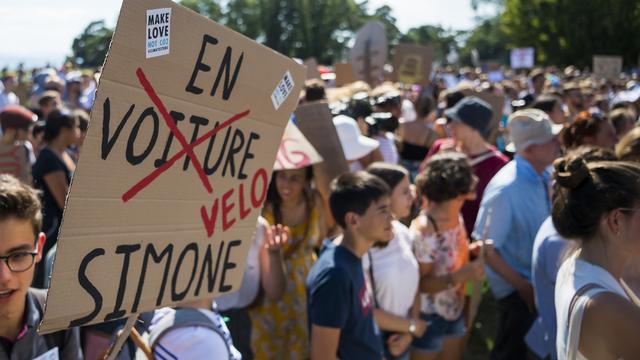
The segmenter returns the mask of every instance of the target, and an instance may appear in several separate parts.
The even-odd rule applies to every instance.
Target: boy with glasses
[[[45,355],[47,359],[82,359],[82,353],[80,349],[78,329],[70,329],[46,335],[38,335],[37,328],[43,314],[43,306],[46,295],[46,291],[29,288],[34,275],[35,264],[42,259],[42,249],[46,237],[41,231],[42,218],[41,205],[36,191],[9,175],[0,175],[0,360],[19,359],[35,359]]]

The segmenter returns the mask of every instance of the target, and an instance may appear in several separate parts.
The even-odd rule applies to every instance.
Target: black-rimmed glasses
[[[6,256],[0,256],[0,260],[5,262],[10,271],[15,272],[23,272],[29,270],[33,265],[35,261],[35,257],[38,253],[37,249],[31,252],[27,251],[20,251],[12,253]]]

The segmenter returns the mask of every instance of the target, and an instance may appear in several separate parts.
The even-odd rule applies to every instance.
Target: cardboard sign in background
[[[350,61],[353,67],[353,70],[357,78],[366,82],[373,87],[377,84],[382,77],[383,69],[388,57],[388,42],[385,29],[381,23],[375,21],[371,21],[357,31],[356,36],[356,41],[353,47],[350,51]]]
[[[298,169],[322,162],[322,158],[296,125],[291,120],[286,127],[276,157],[276,161],[272,170]]]
[[[615,79],[619,76],[622,71],[623,62],[623,58],[619,56],[593,55],[593,72],[596,77],[604,78],[609,79]]]
[[[393,65],[394,71],[393,76],[393,80],[408,84],[413,84],[426,85],[429,81],[432,67],[433,49],[430,47],[413,44],[399,44],[395,47],[395,51]]]
[[[329,188],[330,183],[333,179],[342,174],[349,171],[349,167],[343,152],[341,144],[336,130],[332,120],[332,116],[327,103],[323,101],[319,101],[300,105],[295,112],[297,126],[324,160],[321,163],[314,165],[314,174],[317,188],[324,200],[326,205],[328,204]],[[329,211],[326,216],[331,216]]]
[[[305,66],[307,70],[307,74],[306,78],[307,80],[312,79],[320,79],[320,73],[318,70],[318,65],[317,60],[313,57],[309,58],[304,61],[304,66]]]
[[[511,68],[515,69],[526,68],[532,68],[535,63],[535,49],[531,47],[525,48],[516,48],[511,50],[510,55],[510,62]]]
[[[340,62],[334,64],[334,71],[336,76],[335,80],[336,82],[336,86],[340,87],[354,82],[358,80],[353,70],[353,65],[349,62]]]
[[[305,76],[304,67],[249,39],[168,0],[124,0],[94,103],[87,136],[67,201],[43,323],[39,329],[44,333],[114,319],[164,306],[238,290],[243,273],[248,249],[264,199],[276,153],[285,125],[296,104]],[[168,54],[146,59],[147,10],[171,8]]]

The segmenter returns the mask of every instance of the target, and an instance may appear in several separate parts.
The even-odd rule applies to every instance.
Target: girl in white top
[[[426,321],[419,319],[419,306],[418,287],[419,277],[418,264],[412,251],[413,240],[407,227],[397,220],[393,220],[393,225],[395,236],[391,241],[385,244],[375,244],[362,259],[363,268],[369,287],[373,293],[375,307],[374,316],[383,333],[384,342],[386,359],[408,359],[410,345],[414,336],[419,337],[423,334],[426,328]],[[383,179],[391,189],[391,211],[396,219],[404,218],[410,215],[411,206],[414,199],[407,172],[403,167],[387,163],[378,162],[371,164],[366,171]]]
[[[627,162],[585,162],[581,157],[567,157],[554,162],[556,182],[552,213],[553,223],[562,237],[575,240],[578,248],[565,262],[558,272],[555,290],[555,300],[557,319],[557,349],[558,359],[634,359],[640,357],[640,342],[637,338],[637,331],[640,326],[640,309],[630,301],[619,281],[632,260],[640,255],[640,242],[637,237],[640,232],[640,165]],[[625,281],[636,280],[636,279],[625,277]]]

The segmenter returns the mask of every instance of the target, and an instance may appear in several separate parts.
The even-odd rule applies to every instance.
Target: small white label
[[[293,79],[289,71],[287,71],[282,79],[278,84],[272,93],[271,98],[274,107],[277,111],[281,105],[287,98],[293,89],[294,85]]]
[[[170,30],[171,8],[161,8],[159,9],[151,9],[146,11],[146,32],[145,36],[146,48],[146,59],[169,54],[170,50]]]
[[[58,360],[59,358],[59,354],[58,347],[54,347],[54,348],[39,356],[33,359],[34,360]]]

